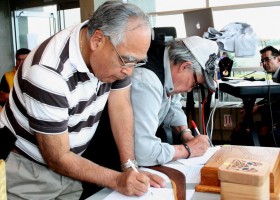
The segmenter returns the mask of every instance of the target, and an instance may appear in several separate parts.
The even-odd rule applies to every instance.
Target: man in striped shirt
[[[156,187],[164,186],[164,181],[156,175],[137,173],[132,170],[126,170],[131,166],[126,163],[128,159],[134,160],[133,117],[130,99],[130,76],[134,67],[140,65],[141,61],[146,59],[151,37],[149,22],[147,16],[135,5],[114,1],[109,1],[100,6],[89,20],[76,26],[63,30],[45,41],[30,53],[23,65],[16,74],[12,91],[0,117],[1,134],[8,137],[9,141],[1,139],[2,143],[2,148],[10,142],[12,146],[6,161],[8,199],[79,199],[82,189],[80,181],[95,183],[118,191],[126,195],[133,195],[142,196],[148,189],[152,177],[151,184]],[[80,156],[87,147],[96,130],[99,120],[107,99],[111,124],[116,142],[120,153],[120,159],[125,171],[121,173],[98,165]]]

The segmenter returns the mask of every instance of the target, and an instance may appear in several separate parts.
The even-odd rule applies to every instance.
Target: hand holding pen
[[[194,121],[192,119],[191,121],[192,125],[197,135],[201,135]],[[208,136],[207,135],[209,143],[212,148],[213,146],[212,142]]]
[[[132,168],[135,172],[139,173],[139,172],[135,166],[129,158],[128,161],[128,162]],[[148,192],[150,195],[154,195],[153,194],[148,188]]]

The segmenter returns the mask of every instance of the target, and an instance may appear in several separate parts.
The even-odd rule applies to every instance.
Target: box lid
[[[232,183],[236,183],[240,184],[258,186],[262,186],[265,181],[269,176],[270,169],[270,165],[266,162],[239,158],[228,158],[218,169],[218,179],[221,181]]]

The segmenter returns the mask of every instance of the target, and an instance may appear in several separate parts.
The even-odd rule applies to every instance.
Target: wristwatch
[[[135,165],[133,166],[137,168],[138,168],[138,164],[136,160],[131,160],[131,162],[128,162],[128,161],[125,163],[121,165],[121,170],[124,171],[127,169],[132,168],[131,164]]]

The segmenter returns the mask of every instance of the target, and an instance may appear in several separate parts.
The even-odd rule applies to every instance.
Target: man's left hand
[[[163,178],[160,176],[146,171],[140,170],[141,173],[143,173],[150,178],[150,185],[153,187],[158,188],[162,188],[166,186],[166,182],[165,182],[164,178]]]

